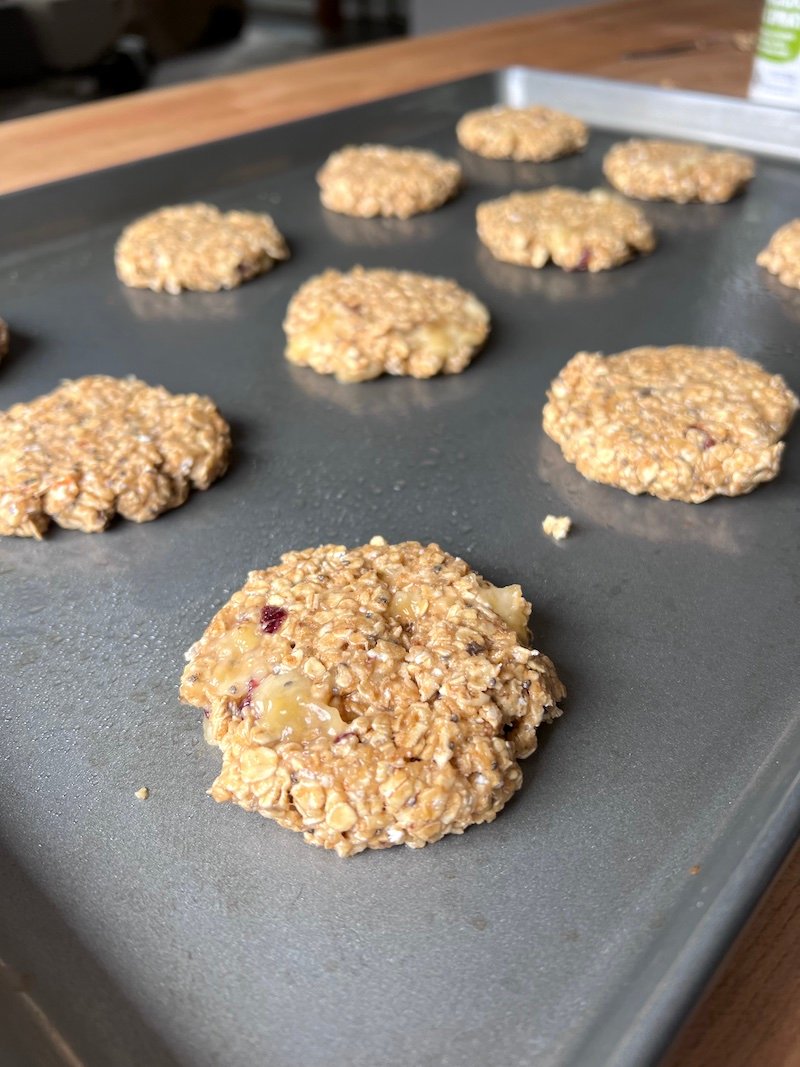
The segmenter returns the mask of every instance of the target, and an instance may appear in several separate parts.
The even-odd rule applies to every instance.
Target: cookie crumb
[[[732,38],[734,48],[738,51],[750,54],[755,52],[758,39],[758,33],[753,31],[738,31],[733,33]]]
[[[143,786],[134,793],[135,797],[141,801],[144,801],[148,799],[150,794],[149,787]]]
[[[572,519],[568,516],[556,516],[549,513],[542,522],[542,528],[544,533],[556,541],[561,541],[565,539],[571,530],[572,524]]]
[[[688,869],[688,873],[693,876],[695,876],[699,874],[701,870],[701,865],[693,865]]]

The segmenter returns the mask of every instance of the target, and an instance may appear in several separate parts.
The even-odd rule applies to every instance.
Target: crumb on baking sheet
[[[150,794],[149,787],[143,786],[134,793],[135,797],[140,800],[143,801],[148,799]]]
[[[693,876],[695,876],[699,874],[701,870],[701,865],[693,865],[688,869],[688,873]]]
[[[572,525],[572,519],[568,516],[556,516],[549,513],[542,522],[542,526],[543,532],[554,540],[559,541],[564,540],[570,532]]]

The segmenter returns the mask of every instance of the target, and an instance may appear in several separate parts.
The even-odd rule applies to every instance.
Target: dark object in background
[[[245,0],[47,0],[43,3],[35,0],[0,0],[0,85],[17,85],[39,77],[69,73],[97,78],[99,95],[125,92],[140,88],[145,82],[153,59],[177,54],[190,48],[226,42],[238,36],[245,22]]]
[[[247,20],[244,0],[134,0],[128,30],[142,36],[155,57],[161,59],[179,54],[193,48],[226,42],[238,36]]]
[[[144,87],[147,82],[152,65],[152,57],[143,38],[133,35],[125,35],[116,42],[113,47],[89,72],[97,79],[97,94],[103,97],[124,94]]]
[[[193,0],[0,0],[0,60],[8,53],[8,60],[0,63],[0,118],[17,118],[150,86],[160,87],[257,68],[405,33],[403,0],[361,0],[348,4],[343,16],[339,0],[316,0],[290,12],[277,0]],[[319,21],[320,10],[327,2],[342,21],[337,31],[324,30]]]
[[[134,91],[146,86],[156,61],[195,48],[229,42],[239,35],[246,20],[245,0],[0,0],[0,117],[19,117],[54,108]]]
[[[0,1],[0,85],[13,85],[34,78],[42,72],[43,62],[34,32],[20,4],[14,0],[7,2]]]

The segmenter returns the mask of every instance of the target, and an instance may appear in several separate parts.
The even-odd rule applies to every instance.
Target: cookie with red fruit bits
[[[633,494],[646,493],[663,499],[699,503],[715,495],[738,496],[749,492],[758,485],[777,476],[784,446],[782,439],[798,407],[798,399],[779,375],[773,375],[729,349],[674,345],[665,347],[641,347],[604,358],[600,353],[577,353],[551,384],[543,414],[544,431],[559,444],[565,457],[588,479],[620,487]]]
[[[603,189],[595,189],[588,192],[555,186],[532,192],[517,192],[479,205],[477,209],[477,228],[479,237],[497,260],[541,269],[550,261],[567,271],[585,270],[595,272],[616,267],[637,255],[652,252],[656,242],[652,227],[639,209]]]
[[[344,856],[403,843],[416,849],[474,824],[492,821],[523,781],[518,760],[534,752],[539,724],[557,717],[565,691],[549,658],[530,647],[529,606],[517,584],[499,589],[437,545],[409,542],[393,545],[378,537],[358,549],[332,545],[285,554],[277,566],[250,574],[246,583],[216,615],[199,641],[189,651],[181,685],[182,700],[203,710],[206,741],[222,750],[222,768],[209,793],[216,801],[231,801],[305,834],[306,841]]]

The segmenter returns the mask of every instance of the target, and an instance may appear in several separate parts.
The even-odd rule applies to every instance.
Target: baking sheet
[[[3,703],[0,772],[0,942],[4,1064],[52,1063],[276,1067],[525,1064],[565,1067],[653,1063],[798,832],[798,430],[791,431],[781,477],[744,498],[691,506],[636,497],[582,480],[540,430],[546,384],[576,351],[671,343],[731,345],[799,387],[800,296],[757,269],[753,258],[776,227],[797,213],[799,116],[733,101],[517,69],[458,82],[14,195],[0,199],[0,311],[15,331],[12,352],[0,370],[0,407],[52,389],[62,377],[108,371],[212,395],[234,428],[231,471],[215,487],[150,525],[117,524],[101,537],[54,530],[43,543],[0,540]],[[270,566],[285,550],[332,541],[357,546],[378,532],[390,539],[436,539],[499,585],[518,580],[533,603],[536,644],[553,657],[569,689],[565,717],[543,733],[540,751],[525,764],[525,787],[496,822],[416,852],[400,848],[343,861],[264,820],[205,797],[220,757],[202,742],[199,714],[176,701],[183,653],[251,568]],[[473,232],[476,203],[515,188],[601,184],[601,155],[624,130],[720,139],[761,152],[757,177],[746,195],[725,206],[642,205],[661,236],[654,256],[597,276],[512,267],[490,259]],[[358,263],[445,273],[475,291],[493,312],[494,331],[487,349],[462,376],[425,382],[395,379],[345,387],[283,361],[281,320],[290,295],[311,273]],[[125,290],[114,278],[111,249],[120,227],[138,212],[194,197],[271,212],[291,243],[293,259],[234,293],[175,297]],[[463,195],[438,212],[404,222],[349,220],[320,208],[312,175],[325,153],[344,143],[372,140],[429,147],[462,160],[468,183]],[[543,166],[484,161],[458,149],[452,127],[464,109],[503,100],[563,105],[596,125],[586,154]],[[547,512],[571,514],[576,530],[560,547],[539,531]]]

